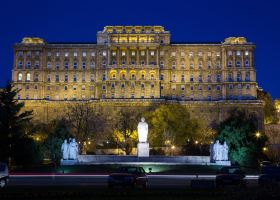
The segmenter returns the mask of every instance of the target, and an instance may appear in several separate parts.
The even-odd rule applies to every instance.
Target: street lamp
[[[172,155],[174,155],[175,146],[173,144],[171,147]]]
[[[257,131],[255,134],[256,137],[259,138],[261,137],[261,135],[260,131]]]

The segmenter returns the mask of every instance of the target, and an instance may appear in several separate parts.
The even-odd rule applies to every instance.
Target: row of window
[[[234,82],[234,80],[233,73],[229,72],[231,73],[228,73],[226,81],[229,82]],[[241,73],[237,73],[236,82],[241,82],[242,81],[242,77]],[[250,81],[250,72],[246,72],[244,81]],[[126,74],[124,73],[120,73],[120,80],[126,80]],[[23,75],[22,73],[18,73],[18,81],[23,81]],[[112,73],[110,76],[110,80],[116,80],[116,73]],[[26,81],[31,81],[31,73],[27,73],[26,76]],[[221,82],[221,75],[217,73],[216,78],[216,82]],[[34,82],[38,82],[39,80],[39,75],[35,73],[34,78]],[[69,75],[65,73],[64,77],[64,81],[67,82],[69,81]],[[207,82],[212,82],[212,75],[208,74],[207,78]],[[55,82],[59,82],[60,81],[60,77],[57,73],[55,76]],[[131,73],[130,80],[136,80],[136,75]],[[195,82],[194,75],[190,75],[190,79],[188,80],[191,82]],[[203,76],[199,75],[197,80],[199,81],[197,82],[203,82]],[[74,74],[73,77],[73,82],[77,82],[78,78],[76,74]],[[86,81],[86,75],[84,72],[82,75],[82,82]],[[94,81],[95,79],[94,74],[90,74],[90,81]],[[150,80],[155,80],[155,76],[152,72],[150,75]],[[171,80],[171,81],[176,82],[176,76],[177,75],[173,74]],[[141,80],[145,80],[147,76],[143,73],[142,75],[141,73]],[[49,73],[47,76],[47,82],[51,82],[51,76]],[[104,81],[108,80],[106,74],[103,74],[102,79]],[[185,82],[185,75],[181,75],[181,82]],[[160,80],[164,80],[164,74],[160,74]]]
[[[40,67],[40,63],[39,61],[35,61],[34,69],[39,69]],[[250,63],[249,60],[245,60],[244,62],[244,66],[246,67],[250,67]],[[176,61],[173,61],[171,65],[172,69],[176,69],[177,68]],[[31,63],[32,62],[28,61],[26,63],[26,69],[31,69]],[[86,62],[82,62],[81,68],[84,69],[88,68],[87,67],[87,63]],[[23,61],[19,61],[18,64],[18,68],[21,69],[23,68]],[[198,66],[199,70],[203,68],[203,62],[201,61],[199,61]],[[212,62],[210,61],[208,61],[207,66],[208,70],[212,68]],[[78,63],[76,62],[74,62],[72,66],[73,69],[78,69]],[[237,67],[241,67],[241,61],[239,60],[237,60],[235,66]],[[47,67],[48,69],[52,69],[52,62],[47,62]],[[64,69],[69,69],[69,65],[70,66],[68,62],[65,62],[64,65]],[[90,64],[90,68],[92,69],[95,68],[95,62],[91,62]],[[233,67],[233,62],[229,60],[227,66],[229,67]],[[56,63],[55,66],[56,69],[60,69],[61,66],[60,63]],[[185,69],[185,63],[181,63],[180,65],[181,69]],[[189,67],[190,69],[194,69],[194,63],[190,63]],[[164,62],[162,61],[160,61],[160,68],[163,68],[164,66]],[[151,61],[150,60],[149,65],[156,65],[156,62]],[[219,62],[216,63],[216,68],[218,68],[218,70],[221,66]],[[103,60],[102,67],[106,67],[107,64],[105,60],[104,62]],[[141,62],[141,65],[145,65],[145,61],[143,59]],[[135,61],[131,61],[131,65],[135,65],[136,64]],[[126,61],[122,61],[121,64],[124,65],[126,64]],[[113,59],[112,64],[112,65],[116,65],[116,63]]]
[[[244,85],[240,84],[237,84],[235,87],[238,89],[242,89],[246,88],[248,90],[250,89],[250,85],[248,84]],[[204,87],[201,85],[195,86],[191,85],[189,89],[191,90],[189,91],[194,91],[196,87],[197,89],[198,90],[203,90]],[[227,88],[231,90],[234,89],[234,85],[233,84],[229,84]],[[222,86],[221,85],[217,85],[215,86],[217,91],[220,91]],[[208,85],[207,88],[208,91],[210,91],[214,88],[213,87],[212,85]],[[116,84],[112,82],[111,86],[112,90],[116,88]],[[121,83],[120,86],[121,90],[125,88],[125,83]],[[186,88],[186,86],[185,85],[181,85],[181,89],[183,92]],[[153,83],[149,85],[151,89],[154,89],[155,87],[154,83]],[[30,85],[26,85],[24,89],[28,90],[30,89]],[[86,86],[82,84],[81,89],[82,90],[86,90]],[[143,82],[141,85],[141,89],[145,89],[145,85]],[[176,85],[172,86],[172,90],[174,91],[178,88],[175,86]],[[64,88],[65,91],[67,91],[69,86],[65,85]],[[106,90],[106,85],[102,85],[102,90]],[[46,90],[51,90],[51,86],[46,86]],[[60,87],[59,86],[55,86],[54,90],[59,90]],[[75,90],[77,90],[77,86],[75,84],[72,89]],[[159,89],[164,90],[164,85],[161,85]],[[90,86],[90,90],[92,91],[94,90],[94,86]],[[133,88],[135,87],[135,84],[131,84],[130,87]],[[35,84],[34,89],[37,90],[38,88],[37,84],[36,86]],[[21,87],[18,88],[21,89]]]
[[[176,99],[180,98],[183,100],[188,100],[195,101],[193,100],[203,101],[207,100],[208,101],[216,100],[220,100],[224,99],[220,96],[213,97],[210,95],[209,95],[206,97],[201,96],[196,96],[192,94],[188,97],[184,94],[179,95],[172,95],[171,99]],[[248,94],[246,95],[240,95],[236,96],[232,95],[230,95],[225,99],[232,100],[243,100],[254,99],[256,98]],[[62,100],[66,101],[68,100],[72,100],[75,101],[79,99],[77,99],[77,95],[75,94],[71,96],[73,97],[69,99],[68,95],[66,94],[65,94]],[[116,96],[113,92],[111,95],[111,97],[107,97],[109,96],[105,94],[102,94],[102,98],[104,99],[108,98],[112,99],[116,98]],[[95,99],[93,95],[88,99],[86,97],[86,95],[81,95],[81,99],[78,100],[95,100],[93,99]],[[148,98],[154,99],[155,97],[154,95],[146,96],[142,94],[140,97],[141,99]],[[50,95],[46,95],[45,100],[52,100],[51,96]],[[60,95],[55,95],[54,101],[55,100],[61,100],[59,96]],[[135,95],[136,94],[131,94],[129,98],[132,99],[136,98]],[[26,101],[27,100],[31,99],[28,93],[25,97]],[[119,95],[118,99],[119,98],[124,99],[127,98],[123,95]],[[36,93],[32,99],[38,99],[38,95]],[[18,96],[18,100],[23,99],[21,95],[19,93]],[[166,98],[165,96],[161,96],[161,98]]]
[[[72,53],[73,57],[77,57],[80,53],[82,57],[86,57],[89,55],[94,58],[96,54],[95,52],[89,52],[83,51],[85,52],[79,52],[75,51],[73,52]],[[227,54],[229,56],[234,56],[232,55],[241,56],[242,54],[245,56],[249,56],[251,52],[247,51],[228,51]],[[51,52],[47,52],[47,57],[51,57],[53,54],[57,57],[59,57],[63,54],[65,58],[70,56],[70,52],[66,51],[68,52],[54,52],[56,53]],[[189,57],[194,57],[196,54],[199,58],[203,56],[204,52],[200,51],[196,53],[192,51],[188,53]],[[123,50],[119,54],[119,55],[124,56],[129,55],[128,52]],[[140,53],[141,56],[145,56],[149,52],[147,51],[141,50]],[[24,56],[24,52],[19,50],[18,54],[19,58]],[[155,56],[156,52],[150,49],[149,54],[151,56]],[[183,51],[178,54],[182,57],[186,57],[186,52]],[[32,52],[31,51],[27,51],[26,53],[27,57],[31,57],[32,56]],[[105,57],[107,56],[107,51],[103,51],[99,54]],[[114,57],[117,56],[117,51],[111,51],[111,55]],[[179,53],[174,51],[170,53],[173,58],[174,57]],[[136,56],[136,51],[130,51],[130,56]],[[212,52],[207,52],[207,56],[210,57],[215,54]],[[39,51],[35,51],[35,56],[40,56],[40,52]],[[165,55],[165,51],[160,51],[160,56],[164,56]],[[221,53],[219,52],[215,52],[216,56],[220,58]]]

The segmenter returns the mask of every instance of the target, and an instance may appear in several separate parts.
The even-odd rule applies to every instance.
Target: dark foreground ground
[[[249,200],[260,199],[271,200],[280,200],[280,188],[272,188],[268,189],[260,188],[239,188],[233,187],[218,189],[208,189],[210,190],[192,189],[188,188],[184,189],[142,189],[138,188],[134,189],[128,189],[118,188],[110,189],[94,188],[86,186],[80,187],[82,186],[55,187],[51,186],[43,187],[8,187],[0,190],[0,200],[11,199],[18,199],[23,200],[38,199],[43,200],[48,199],[53,200],[57,199],[62,200],[62,199],[73,200],[85,199],[90,200],[108,199],[121,200],[154,200],[158,199],[163,200],[183,199],[200,200],[220,200],[224,199]]]

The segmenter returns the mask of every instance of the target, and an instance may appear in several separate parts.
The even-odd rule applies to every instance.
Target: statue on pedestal
[[[229,149],[227,144],[225,141],[223,145],[221,144],[220,143],[218,139],[213,146],[213,160],[216,161],[228,161],[228,153]]]
[[[140,122],[138,124],[138,141],[142,143],[146,143],[147,142],[148,130],[148,125],[145,121],[145,119],[146,118],[142,117]]]
[[[138,157],[149,157],[149,143],[147,143],[148,133],[148,125],[145,121],[145,118],[142,117],[140,122],[138,124],[138,140],[139,142],[137,146],[137,153]]]
[[[69,145],[67,141],[68,140],[64,140],[64,142],[61,146],[61,148],[62,156],[63,160],[68,160],[69,158]]]
[[[78,155],[78,144],[74,138],[70,141],[69,146],[69,159],[76,160]]]

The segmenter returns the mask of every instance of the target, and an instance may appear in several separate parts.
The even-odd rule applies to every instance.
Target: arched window
[[[32,74],[28,73],[26,75],[26,81],[30,81],[31,79],[31,75]]]
[[[18,76],[18,81],[22,81],[22,73],[19,73]]]

